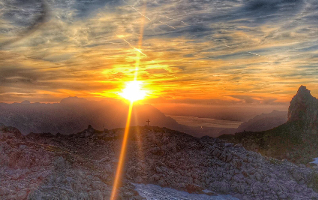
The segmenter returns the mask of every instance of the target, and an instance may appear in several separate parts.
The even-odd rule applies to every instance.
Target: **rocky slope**
[[[267,131],[257,132],[245,131],[237,133],[232,136],[227,134],[219,137],[228,141],[228,142],[241,143],[246,149],[258,152],[264,155],[277,158],[278,159],[287,159],[293,162],[307,164],[313,160],[311,159],[318,157],[318,136],[317,132],[318,128],[318,121],[317,117],[318,109],[318,100],[311,95],[309,90],[307,90],[305,86],[300,86],[298,91],[291,101],[288,112],[288,121],[280,126]]]
[[[133,183],[152,184],[167,187],[191,193],[205,193],[209,195],[228,194],[240,199],[318,199],[318,195],[314,190],[318,185],[316,172],[311,169],[284,161],[264,157],[257,153],[245,150],[242,146],[226,143],[221,140],[208,137],[196,138],[186,134],[164,128],[152,127],[132,127],[130,134],[124,179],[119,195],[119,199],[143,199],[136,191]],[[69,135],[31,134],[23,137],[17,129],[10,127],[6,127],[2,125],[0,133],[0,175],[1,179],[0,192],[0,199],[109,199],[124,129],[116,129],[108,131],[97,131],[90,126],[80,133]]]
[[[238,132],[247,131],[252,131],[256,132],[261,131],[265,131],[274,128],[283,124],[286,123],[287,119],[287,112],[285,111],[277,111],[275,110],[270,113],[258,115],[251,119],[247,122],[242,123],[237,129],[236,131]]]

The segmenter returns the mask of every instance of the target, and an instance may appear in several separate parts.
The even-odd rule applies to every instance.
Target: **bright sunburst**
[[[142,82],[140,81],[131,81],[126,83],[126,88],[121,92],[123,93],[119,93],[119,95],[128,100],[132,102],[139,100],[141,100],[145,98],[147,93],[144,89],[143,91],[141,86],[142,84]]]

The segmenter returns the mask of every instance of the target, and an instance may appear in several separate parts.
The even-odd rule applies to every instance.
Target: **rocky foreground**
[[[284,161],[263,157],[257,153],[245,150],[242,146],[226,143],[221,140],[208,137],[197,138],[175,131],[164,128],[152,127],[135,127],[131,129],[123,183],[120,190],[119,199],[143,199],[135,189],[135,183],[151,184],[187,192],[211,195],[228,194],[240,199],[318,199],[318,195],[314,190],[318,184],[318,175],[311,169]],[[90,127],[82,132],[73,135],[31,134],[24,136],[15,128],[0,125],[0,199],[109,199],[117,165],[119,152],[124,129],[97,131]]]

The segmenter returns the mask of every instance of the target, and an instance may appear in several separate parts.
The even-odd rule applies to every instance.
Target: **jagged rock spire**
[[[307,89],[306,86],[301,85],[299,88],[297,93],[296,96],[300,98],[304,98],[305,101],[306,99],[307,98],[313,98],[313,97],[310,92],[311,91]]]
[[[311,95],[310,91],[304,85],[300,86],[297,93],[293,98],[291,101],[288,112],[288,121],[298,121],[302,122],[303,125],[304,123],[305,132],[317,132],[318,124],[318,100],[314,97]]]

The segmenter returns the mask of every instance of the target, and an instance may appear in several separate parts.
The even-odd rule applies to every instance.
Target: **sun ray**
[[[124,164],[125,157],[127,145],[129,133],[130,124],[131,118],[131,114],[133,106],[133,101],[131,101],[129,107],[128,115],[127,119],[126,124],[123,141],[122,144],[119,160],[116,173],[111,196],[110,200],[115,200],[117,197],[117,192],[121,177],[122,173],[122,169]]]
[[[122,174],[122,169],[124,165],[125,158],[129,132],[131,118],[131,114],[133,106],[134,101],[132,100],[131,99],[130,103],[127,120],[121,149],[119,160],[116,172],[115,180],[113,186],[110,200],[116,200],[118,193],[118,191]],[[140,34],[139,38],[138,47],[139,51],[136,51],[137,56],[136,57],[135,72],[134,77],[134,81],[137,81],[138,75],[138,70],[140,62],[140,57],[141,51],[140,51],[142,44],[143,35],[144,29],[145,17],[142,17],[141,20]],[[146,3],[144,6],[143,13],[145,13],[146,7]],[[144,15],[145,14],[141,15],[144,16]]]

